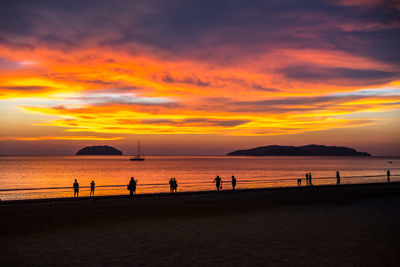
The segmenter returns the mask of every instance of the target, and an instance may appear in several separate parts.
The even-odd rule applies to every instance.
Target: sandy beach
[[[114,197],[101,197],[90,200],[82,198],[77,200],[69,199],[0,202],[1,266],[96,266],[103,265],[168,266],[172,265],[209,266],[354,266],[398,266],[400,262],[400,183],[385,184],[375,184],[268,189],[215,192],[139,195],[131,200],[124,196]]]

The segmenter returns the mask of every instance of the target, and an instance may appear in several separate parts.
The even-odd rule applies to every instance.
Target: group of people
[[[222,189],[222,180],[217,174],[217,176],[214,180],[213,182],[215,183],[217,191],[223,190]],[[232,191],[233,190],[235,190],[236,184],[237,182],[235,177],[233,176],[231,176]]]
[[[312,185],[312,177],[311,172],[309,172],[305,174],[306,179],[306,185]],[[336,173],[336,184],[338,184],[338,186],[341,182],[341,178],[339,170],[337,170]],[[391,176],[390,170],[387,170],[387,182],[390,182],[390,174]],[[297,185],[300,186],[301,186],[301,180],[303,179],[298,179],[297,181]]]
[[[136,191],[137,182],[139,182],[132,177],[127,187],[130,193],[130,197],[132,197]],[[177,192],[178,184],[176,178],[171,178],[169,181],[170,188],[170,192]],[[216,186],[217,191],[222,190],[222,179],[217,175],[213,182]],[[312,176],[311,171],[305,174],[306,186],[312,186]],[[74,193],[74,197],[79,197],[79,184],[76,178],[73,184]],[[90,184],[90,197],[94,196],[95,188],[95,183],[93,180]],[[232,190],[235,190],[236,184],[237,182],[235,176],[232,175],[231,178]],[[340,173],[338,170],[336,173],[336,184],[341,184],[341,179]],[[391,176],[390,170],[387,170],[387,182],[390,182],[390,174]],[[302,179],[297,179],[297,186],[301,186]]]
[[[131,177],[129,184],[127,186],[128,191],[129,189],[129,194],[131,198],[135,194],[138,181],[133,178],[135,177]],[[171,178],[169,181],[170,188],[170,192],[177,192],[178,184],[176,178]],[[73,184],[74,196],[74,197],[78,197],[79,195],[79,184],[76,178]],[[216,184],[217,191],[221,190],[222,188],[222,179],[218,176],[214,179],[214,183]],[[95,188],[95,183],[93,180],[90,184],[90,197],[94,196]],[[232,189],[235,190],[236,184],[236,179],[234,176],[231,177]]]
[[[134,177],[131,177],[131,179],[128,185],[127,184],[127,189],[128,189],[130,193],[130,197],[133,197],[133,194],[136,192],[137,180],[134,179]],[[177,192],[178,184],[176,178],[171,178],[169,181],[170,188],[170,192]],[[216,184],[217,191],[218,191],[222,189],[222,180],[218,175],[214,180],[213,182]],[[235,176],[231,176],[231,179],[232,189],[235,190],[236,184],[237,182]]]
[[[307,186],[311,186],[312,184],[312,177],[311,172],[309,172],[305,174],[305,178],[306,184]],[[302,179],[300,178],[298,179],[297,180],[297,186],[301,186]]]
[[[312,176],[311,172],[309,172],[305,174],[306,185],[308,186],[312,186],[313,185],[312,182]],[[336,173],[337,184],[340,184],[340,173],[338,170]],[[297,185],[300,186],[301,186],[301,183],[302,179],[297,179]]]
[[[177,192],[178,184],[175,178],[171,178],[169,182],[170,187],[170,191],[171,193],[173,192]]]
[[[312,175],[310,171],[309,173],[307,173],[305,174],[306,180],[306,185],[312,186]]]
[[[73,184],[74,193],[74,197],[78,197],[79,195],[79,182],[78,184],[77,180],[76,178]],[[90,196],[94,196],[95,188],[95,183],[93,180],[90,184]]]

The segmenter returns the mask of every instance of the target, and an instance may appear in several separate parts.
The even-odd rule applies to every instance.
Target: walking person
[[[222,190],[222,180],[217,174],[217,176],[214,180],[213,182],[216,183],[216,186],[218,192],[221,188]]]
[[[127,187],[127,189],[128,189],[130,193],[130,197],[132,198],[134,193],[135,193],[136,189],[137,181],[133,179],[135,178],[133,177],[131,177],[131,179]]]
[[[309,177],[308,173],[305,174],[306,180],[306,184],[308,187],[309,183]]]
[[[95,183],[92,179],[92,182],[90,184],[90,196],[94,195],[92,196],[94,196],[95,188]]]
[[[74,197],[78,197],[79,193],[79,182],[78,184],[77,179],[75,179],[75,182],[73,184],[74,193]]]
[[[340,174],[338,170],[337,170],[336,174],[337,184],[340,184]]]
[[[390,170],[387,170],[387,182],[390,182],[390,174],[391,176]]]
[[[301,187],[301,183],[302,179],[300,178],[298,179],[297,180],[297,186]]]
[[[311,172],[308,173],[309,185],[312,186],[312,177]]]
[[[236,179],[232,174],[232,179],[231,184],[232,182],[232,189],[235,190],[236,184]]]

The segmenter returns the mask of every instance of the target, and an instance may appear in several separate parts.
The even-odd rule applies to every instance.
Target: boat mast
[[[136,157],[140,158],[140,141],[138,141],[138,156]]]

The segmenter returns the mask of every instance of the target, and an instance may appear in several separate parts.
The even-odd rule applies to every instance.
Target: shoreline
[[[279,194],[279,192],[291,192],[297,194],[301,194],[301,192],[311,192],[318,191],[314,192],[336,193],[331,190],[337,189],[338,193],[350,189],[361,188],[359,189],[377,188],[391,189],[395,190],[396,188],[400,191],[400,182],[393,182],[366,183],[352,184],[345,184],[337,185],[333,184],[325,185],[301,186],[274,187],[241,189],[237,189],[234,191],[230,189],[218,191],[214,190],[200,191],[192,191],[169,193],[170,192],[162,193],[143,193],[134,195],[133,199],[161,198],[165,199],[171,197],[206,197],[212,195],[236,194],[234,196],[239,196],[240,194],[263,193]],[[84,196],[76,198],[72,197],[48,198],[27,199],[5,200],[0,200],[0,205],[15,205],[30,204],[45,203],[68,202],[90,201],[107,200],[112,200],[131,199],[128,194],[120,195],[105,195],[89,197],[90,196]],[[355,190],[353,193],[358,194]]]

